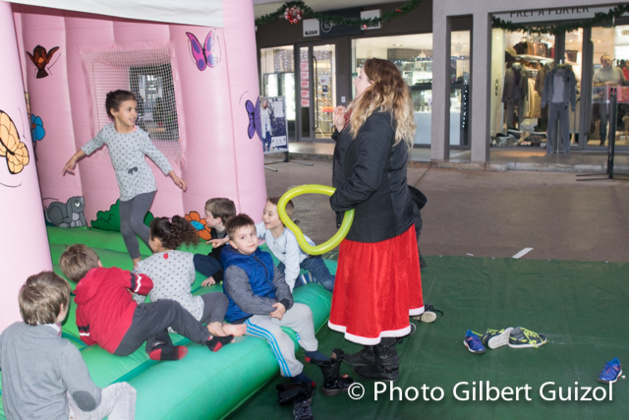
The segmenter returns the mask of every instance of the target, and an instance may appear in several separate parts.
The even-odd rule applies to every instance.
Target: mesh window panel
[[[129,90],[135,93],[138,101],[138,126],[147,131],[158,148],[170,159],[177,161],[181,160],[180,139],[175,93],[172,73],[170,52],[168,48],[148,50],[117,50],[82,53],[89,82],[91,99],[93,104],[93,136],[104,126],[112,121],[106,113],[105,102],[107,93],[118,89]]]

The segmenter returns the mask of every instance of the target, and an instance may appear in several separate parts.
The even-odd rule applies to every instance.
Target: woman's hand
[[[334,113],[334,125],[335,127],[339,132],[342,131],[346,124],[346,112],[347,110],[345,106],[340,105],[335,108]]]

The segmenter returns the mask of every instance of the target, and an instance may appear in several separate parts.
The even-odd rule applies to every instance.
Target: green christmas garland
[[[405,15],[420,5],[422,0],[410,0],[405,5],[398,9],[384,13],[381,17],[368,19],[354,18],[345,17],[326,13],[315,12],[302,1],[294,1],[283,4],[277,11],[263,16],[255,20],[255,24],[259,26],[274,22],[281,18],[284,18],[284,14],[287,8],[297,7],[302,11],[305,18],[315,18],[322,22],[337,25],[351,26],[364,25],[370,26],[387,22],[395,18]]]
[[[629,4],[621,4],[612,9],[607,13],[597,12],[593,18],[578,22],[574,22],[563,24],[534,26],[523,24],[516,24],[493,16],[493,27],[507,30],[513,32],[527,32],[545,34],[551,34],[556,35],[561,33],[574,31],[580,28],[589,28],[601,25],[610,26],[614,26],[615,19],[621,16],[626,12],[629,12]]]

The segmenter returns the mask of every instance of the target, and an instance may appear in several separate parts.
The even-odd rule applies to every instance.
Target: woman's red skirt
[[[347,340],[365,345],[374,345],[379,343],[382,337],[400,337],[410,333],[409,315],[421,315],[424,310],[416,233],[413,225],[406,232],[396,237],[377,243],[367,243],[344,240],[340,245],[338,262],[329,323],[329,327],[333,330],[344,333]]]

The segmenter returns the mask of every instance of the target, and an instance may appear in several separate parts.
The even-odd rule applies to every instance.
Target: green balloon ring
[[[286,212],[286,204],[292,199],[300,195],[312,193],[313,194],[322,194],[332,196],[336,189],[333,187],[315,184],[308,184],[293,188],[284,193],[278,202],[277,209],[279,217],[286,227],[290,229],[295,235],[299,245],[305,253],[312,255],[320,255],[332,250],[343,240],[349,231],[354,218],[354,208],[345,212],[345,216],[339,230],[327,241],[322,244],[315,246],[310,245],[306,240],[304,235],[300,228],[289,218]]]

